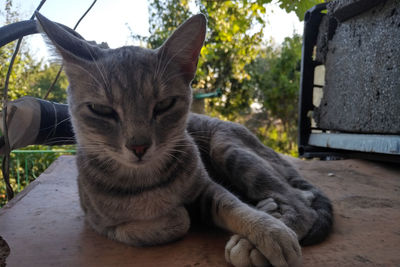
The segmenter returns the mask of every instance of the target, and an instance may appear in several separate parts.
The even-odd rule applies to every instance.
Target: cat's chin
[[[149,160],[136,160],[138,161],[131,162],[129,163],[133,166],[138,167],[142,167],[148,164],[149,162]]]
[[[122,166],[132,169],[141,169],[149,167],[152,164],[150,159],[140,159],[142,160],[134,159],[131,159],[127,160],[118,160]]]
[[[150,161],[148,160],[136,160],[132,161],[133,160],[129,161],[123,162],[123,165],[127,167],[136,169],[137,168],[142,168],[147,166]]]

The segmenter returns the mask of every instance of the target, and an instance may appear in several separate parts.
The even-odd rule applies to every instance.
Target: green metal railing
[[[208,98],[221,97],[222,95],[222,91],[221,89],[217,89],[216,91],[208,93],[197,93],[193,95],[194,99],[203,99]]]
[[[60,155],[72,155],[77,152],[73,149],[39,149],[37,150],[14,150],[11,152],[10,165],[10,182],[13,189],[15,193],[17,193],[24,189],[29,183],[33,181],[44,171],[49,167],[51,163],[55,161]],[[0,207],[6,203],[5,186],[1,176],[0,201]]]
[[[27,186],[27,184],[37,178],[44,170],[48,168],[51,163],[61,154],[75,154],[75,150],[15,150],[11,151],[12,159],[10,166],[12,177],[16,178],[17,190],[20,191],[21,189],[21,183],[23,179]]]

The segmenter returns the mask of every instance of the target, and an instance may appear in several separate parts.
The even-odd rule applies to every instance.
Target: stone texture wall
[[[335,0],[328,4],[328,15],[321,25],[317,47],[317,60],[325,64],[326,72],[322,99],[319,107],[314,110],[314,118],[319,128],[349,132],[366,133],[376,133],[399,134],[400,130],[400,0],[373,1],[369,0]]]

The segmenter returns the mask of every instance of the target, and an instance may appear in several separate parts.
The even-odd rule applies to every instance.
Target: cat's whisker
[[[180,72],[169,76],[162,80],[162,83],[166,84],[171,80],[181,76],[184,76],[188,74],[191,74],[191,72]]]
[[[185,151],[177,149],[170,149],[166,152],[174,153],[175,151],[176,153],[180,154],[191,155],[186,151]]]
[[[179,49],[172,55],[170,56],[168,60],[164,66],[164,67],[160,75],[160,77],[163,77],[164,74],[168,67],[168,66],[172,61],[172,60],[180,54],[183,53],[184,50],[188,48],[189,45],[190,47],[190,43],[184,43],[186,44]],[[187,49],[190,50],[191,52],[191,49]]]
[[[44,142],[50,141],[51,139],[52,138],[48,138],[53,134],[54,134],[55,131],[57,127],[58,126],[62,123],[66,122],[66,121],[70,120],[70,117],[68,117],[64,119],[59,122],[57,122],[57,123],[46,128],[41,128],[40,131],[49,130],[47,129],[52,129],[48,134],[44,140]],[[63,136],[62,138],[64,138]]]
[[[175,159],[175,160],[179,160],[181,159],[175,156],[171,153],[166,153],[166,155]]]
[[[75,140],[75,137],[53,137],[46,140],[47,141],[52,141],[53,139],[57,139],[70,140],[68,141],[72,140]]]
[[[94,81],[96,82],[98,87],[102,87],[102,83],[89,71],[85,68],[81,67],[83,66],[75,65],[77,66],[73,66],[83,71],[90,76],[93,80]],[[88,84],[90,83],[85,83]]]
[[[102,85],[98,82],[100,81],[96,81],[96,83],[91,82],[81,81],[81,84],[84,85],[91,87],[98,87]],[[94,76],[90,76],[93,78],[94,78]]]
[[[54,137],[45,139],[43,142],[47,144],[48,143],[54,140],[59,140],[72,141],[76,139],[73,137],[67,137],[61,136],[63,137],[59,136],[61,137]]]
[[[69,139],[61,138],[59,139],[54,139],[46,140],[43,144],[52,146],[53,145],[60,144],[64,145],[67,141],[69,143],[74,143],[75,139]]]
[[[103,70],[100,68],[98,60],[94,57],[92,52],[90,48],[89,50],[89,47],[86,47],[86,48],[93,60],[91,61],[93,62],[101,77],[104,83],[104,88],[106,91],[106,95],[109,95],[109,90],[108,92],[109,86],[110,88],[107,78],[106,80],[106,75],[104,73],[105,69],[104,65],[100,62],[100,63],[103,68]]]
[[[208,142],[206,143],[210,142],[211,138],[211,137],[196,136],[192,136],[192,137],[196,143],[197,141],[204,142]]]
[[[88,158],[86,157],[83,161],[84,163],[89,164],[93,162],[97,163],[95,164],[101,164],[96,167],[106,167],[110,165],[110,164],[114,162],[111,158],[100,159],[96,157]]]
[[[164,60],[164,54],[165,50],[162,46],[161,50],[161,54],[158,59],[157,66],[155,73],[156,77],[162,77],[159,74],[161,67],[162,63]]]

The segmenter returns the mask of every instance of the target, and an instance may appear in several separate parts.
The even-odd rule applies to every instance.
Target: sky
[[[135,34],[148,35],[148,11],[147,0],[98,0],[92,9],[78,26],[77,30],[86,40],[94,40],[100,43],[106,41],[111,48],[134,44],[130,36],[129,27]],[[296,15],[292,12],[288,14],[279,8],[277,4],[269,4],[267,7],[267,12],[266,16],[268,20],[267,27],[264,31],[266,40],[273,39],[275,44],[280,44],[286,36],[291,36],[293,32],[302,33],[303,29],[303,23],[299,21]],[[72,28],[86,10],[94,0],[47,0],[40,11],[44,15],[52,20],[66,25]],[[34,35],[27,38],[36,59],[46,58],[50,57],[44,41],[40,35]],[[14,6],[19,12],[23,18],[29,18],[41,0],[13,0]],[[0,0],[0,5],[4,6],[5,0]]]

